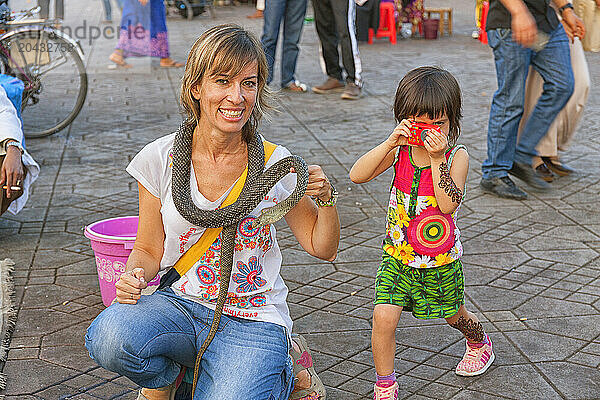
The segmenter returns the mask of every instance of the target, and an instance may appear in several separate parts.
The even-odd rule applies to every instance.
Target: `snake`
[[[297,175],[296,185],[292,193],[274,206],[262,210],[260,215],[252,222],[252,229],[258,229],[268,224],[272,224],[285,216],[304,196],[308,183],[308,167],[304,160],[296,155],[291,155],[279,160],[266,170],[264,170],[265,155],[262,140],[258,134],[254,134],[248,142],[248,173],[241,192],[236,201],[230,205],[214,210],[202,210],[192,202],[190,181],[192,144],[195,125],[187,119],[180,126],[176,133],[173,146],[172,197],[177,210],[189,223],[205,228],[222,228],[220,263],[221,275],[218,295],[213,318],[209,332],[198,352],[195,361],[192,397],[195,393],[201,358],[217,332],[227,296],[232,269],[235,244],[235,237],[239,223],[253,211],[276,183],[289,173],[293,167]]]

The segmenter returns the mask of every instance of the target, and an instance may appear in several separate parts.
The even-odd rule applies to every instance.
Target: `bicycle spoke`
[[[57,68],[67,63],[68,61],[67,56],[66,58],[63,54],[62,56],[56,58],[51,61],[47,64],[42,67],[39,67],[38,72],[35,77],[40,77]],[[57,62],[58,60],[62,60],[62,62],[58,63]]]

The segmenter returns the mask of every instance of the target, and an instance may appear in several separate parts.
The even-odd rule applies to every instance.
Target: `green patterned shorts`
[[[403,310],[411,311],[414,317],[420,319],[448,318],[456,314],[460,306],[464,304],[464,284],[462,264],[459,259],[449,264],[439,267],[418,269],[407,266],[397,259],[384,252],[381,264],[376,275],[375,299],[374,304],[391,304],[403,307]]]

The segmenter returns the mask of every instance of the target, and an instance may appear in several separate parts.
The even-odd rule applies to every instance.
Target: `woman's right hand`
[[[149,0],[138,0],[142,6],[143,6],[147,5]]]
[[[408,144],[408,138],[410,135],[410,129],[412,125],[411,121],[404,119],[398,124],[394,130],[386,140],[386,142],[390,148],[394,148]]]
[[[145,281],[143,268],[136,268],[122,274],[115,285],[116,289],[116,301],[122,304],[136,304],[140,298],[142,289],[147,288],[147,282]]]

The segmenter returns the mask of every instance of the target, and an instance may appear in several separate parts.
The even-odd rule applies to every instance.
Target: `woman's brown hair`
[[[395,97],[393,109],[395,118],[398,123],[404,119],[420,116],[426,114],[431,119],[439,118],[445,114],[449,120],[449,142],[451,146],[455,144],[460,133],[460,121],[462,117],[462,106],[461,91],[458,83],[450,72],[435,66],[425,66],[411,70],[403,77],[398,86]]]
[[[271,95],[266,84],[268,73],[268,68],[265,56],[260,41],[251,33],[236,24],[224,24],[213,27],[202,34],[196,41],[190,50],[181,84],[180,102],[188,122],[195,127],[200,119],[200,108],[199,103],[192,95],[191,91],[194,86],[200,84],[205,76],[215,76],[221,74],[234,76],[240,73],[244,67],[256,61],[258,65],[257,84],[257,99],[250,117],[242,129],[242,137],[248,143],[256,132],[260,119],[264,116],[265,110],[270,109],[269,102]]]

